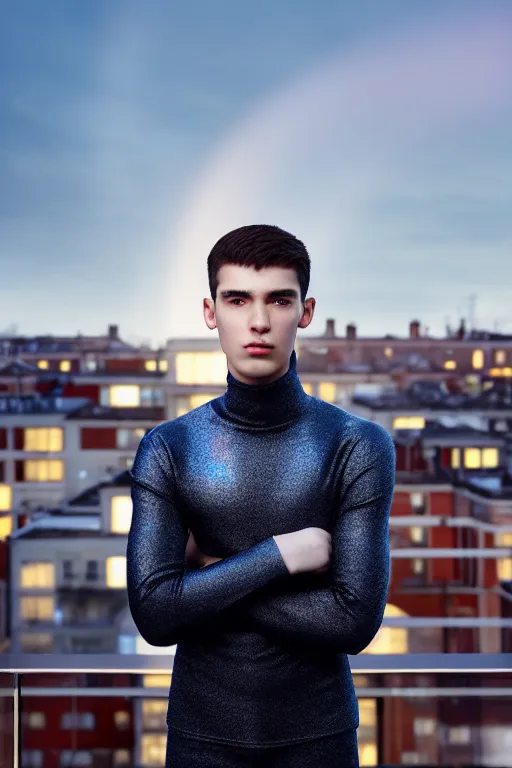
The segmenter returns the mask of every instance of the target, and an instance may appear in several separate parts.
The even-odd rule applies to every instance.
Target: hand
[[[273,537],[279,549],[290,574],[312,571],[317,572],[326,572],[330,566],[330,559],[332,552],[332,535],[320,527],[309,527],[295,532],[278,535]]]

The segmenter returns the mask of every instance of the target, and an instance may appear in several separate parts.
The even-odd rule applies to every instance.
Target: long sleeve
[[[312,649],[358,654],[371,642],[381,625],[387,598],[390,571],[389,548],[389,517],[394,488],[396,459],[394,443],[384,428],[372,422],[368,422],[361,437],[355,440],[341,469],[343,488],[336,521],[332,534],[332,553],[328,587],[281,595],[251,595],[235,609],[244,620],[248,618],[252,628],[278,642],[302,644]]]
[[[200,632],[222,611],[261,587],[288,573],[288,569],[274,540],[270,537],[205,569],[186,569],[185,552],[188,535],[188,528],[180,513],[177,499],[175,466],[171,452],[166,442],[153,430],[141,439],[130,474],[132,478],[131,496],[133,504],[132,518],[127,543],[127,588],[130,611],[141,636],[149,643],[156,646],[171,646]]]

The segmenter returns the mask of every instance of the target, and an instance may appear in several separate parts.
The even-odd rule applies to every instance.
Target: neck
[[[262,429],[290,424],[297,420],[309,403],[309,396],[304,392],[296,370],[296,354],[294,349],[290,357],[288,370],[279,378],[268,384],[247,384],[237,379],[228,371],[226,392],[220,397],[212,401],[212,406],[218,415],[236,424],[255,429]]]

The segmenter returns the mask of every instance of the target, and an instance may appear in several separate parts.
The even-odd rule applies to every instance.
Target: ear
[[[211,331],[217,327],[216,323],[215,312],[215,307],[214,303],[212,299],[204,298],[203,301],[203,313],[206,325]]]

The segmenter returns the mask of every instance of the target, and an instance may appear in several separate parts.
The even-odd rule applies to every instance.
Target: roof
[[[95,507],[100,505],[100,489],[108,487],[130,487],[132,483],[131,475],[129,474],[129,470],[124,470],[110,480],[103,481],[85,490],[77,496],[68,501],[66,507]],[[65,515],[65,510],[62,511]]]
[[[512,476],[507,472],[502,471],[494,472],[484,472],[480,471],[478,474],[468,473],[467,469],[464,478],[454,478],[453,483],[455,487],[463,487],[477,494],[489,499],[495,499],[512,500]]]
[[[512,411],[512,394],[505,389],[501,391],[493,388],[479,394],[465,393],[446,393],[440,388],[430,386],[416,387],[403,391],[387,392],[376,394],[353,394],[351,403],[364,405],[374,410],[387,411],[400,409],[405,410],[451,410],[455,411],[504,410]]]
[[[90,420],[139,421],[160,423],[166,420],[165,407],[161,406],[135,407],[120,407],[99,405],[88,400],[82,407],[75,409],[67,415],[67,419],[76,420]]]
[[[21,360],[15,360],[1,366],[0,363],[0,377],[15,377],[32,376],[34,375],[39,376],[41,370],[35,365],[33,365]]]
[[[396,470],[395,475],[395,484],[405,484],[413,486],[418,485],[452,485],[453,481],[449,473],[444,471],[443,469],[440,469],[436,472],[416,471],[400,470]]]
[[[19,414],[51,414],[60,413],[65,414],[76,409],[81,407],[90,402],[88,398],[82,397],[67,397],[34,395],[33,394],[16,396],[12,395],[0,395],[0,413]]]

